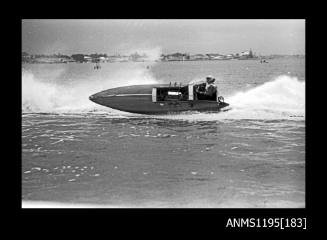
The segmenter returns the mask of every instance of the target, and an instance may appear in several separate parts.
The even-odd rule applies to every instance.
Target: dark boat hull
[[[175,101],[166,101],[152,102],[152,89],[156,87],[161,87],[167,85],[136,85],[134,86],[122,87],[110,89],[100,92],[90,96],[90,100],[98,104],[111,108],[119,110],[133,113],[148,114],[164,114],[172,112],[195,111],[219,111],[223,108],[230,104],[224,103],[219,103],[215,101],[201,100],[196,100],[192,101],[188,100],[182,101],[177,100]]]

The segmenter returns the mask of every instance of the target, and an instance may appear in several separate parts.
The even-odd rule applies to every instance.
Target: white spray
[[[88,99],[89,96],[97,92],[111,88],[122,86],[141,84],[146,84],[157,83],[149,69],[148,69],[141,63],[104,63],[101,72],[105,68],[110,68],[110,70],[101,74],[100,70],[87,78],[82,79],[78,82],[73,82],[73,84],[57,84],[53,81],[49,82],[48,79],[38,79],[30,70],[22,70],[22,109],[23,113],[37,112],[56,113],[106,112],[111,112],[108,108],[95,104]],[[83,64],[80,64],[80,68],[87,67]],[[89,65],[91,71],[93,71]]]
[[[225,101],[231,105],[225,109],[229,111],[214,113],[187,113],[176,115],[163,116],[162,118],[176,119],[192,121],[210,121],[236,119],[280,119],[305,120],[305,81],[300,81],[295,77],[293,77],[282,75],[271,81],[267,82],[260,86],[243,92],[238,92],[231,96],[225,96]]]

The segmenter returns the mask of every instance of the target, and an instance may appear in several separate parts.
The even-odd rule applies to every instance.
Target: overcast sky
[[[160,48],[163,53],[183,52],[192,53],[220,53],[224,54],[235,53],[251,49],[258,54],[305,54],[305,20],[195,20],[190,20],[22,20],[22,50],[32,54],[43,54],[61,53],[65,54],[82,53],[106,53],[110,55],[117,53],[126,53],[134,50]]]

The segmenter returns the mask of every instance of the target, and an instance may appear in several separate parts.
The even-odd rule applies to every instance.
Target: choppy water
[[[94,70],[92,64],[75,64],[23,65],[22,94],[22,200],[27,201],[45,201],[67,203],[94,204],[99,206],[138,207],[305,207],[305,84],[304,59],[276,59],[262,65],[257,61],[219,61],[152,63],[105,63],[100,70]],[[150,116],[126,113],[96,105],[88,100],[88,96],[98,91],[117,86],[149,83],[186,82],[212,73],[218,80],[220,94],[232,105],[229,111],[221,113],[201,113],[193,112],[161,116]]]

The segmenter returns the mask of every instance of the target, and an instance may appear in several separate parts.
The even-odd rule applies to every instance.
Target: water
[[[305,207],[305,64],[304,59],[275,59],[261,65],[258,61],[233,61],[114,63],[103,63],[101,69],[95,71],[92,64],[45,64],[23,65],[22,94],[22,197],[25,206],[34,203],[56,206],[60,203],[97,207],[282,207]],[[107,88],[135,84],[181,82],[186,83],[191,80],[203,77],[209,74],[214,75],[218,81],[219,91],[231,105],[229,111],[220,113],[203,113],[191,112],[158,116],[151,116],[127,113],[99,106],[88,100],[89,95]]]

